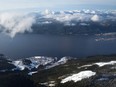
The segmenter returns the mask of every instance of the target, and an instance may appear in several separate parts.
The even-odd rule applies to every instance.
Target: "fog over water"
[[[89,56],[93,55],[108,54],[112,54],[116,53],[116,40],[109,40],[107,41],[103,40],[97,41],[95,36],[79,36],[81,35],[73,36],[58,36],[48,35],[30,34],[23,34],[17,35],[13,38],[10,37],[6,35],[2,34],[0,34],[0,53],[2,53],[11,58],[19,59],[20,58],[25,58],[35,56],[55,56],[60,57],[64,56],[81,57]]]

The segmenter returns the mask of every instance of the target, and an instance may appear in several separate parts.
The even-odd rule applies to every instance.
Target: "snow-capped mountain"
[[[12,71],[18,71],[16,70],[20,71],[27,70],[29,75],[31,75],[37,72],[38,71],[46,69],[49,69],[59,65],[64,64],[71,58],[67,57],[61,57],[63,58],[51,57],[39,56],[29,57],[31,58],[26,58],[15,60],[16,61],[7,58],[3,55],[1,56],[0,57],[0,72],[5,72],[10,71],[14,72]]]
[[[13,70],[18,70],[16,69],[21,70],[28,69],[29,70],[36,69],[37,70],[41,65],[44,69],[48,69],[59,65],[62,64],[66,63],[68,60],[68,58],[66,57],[62,57],[64,58],[59,59],[56,57],[54,58],[50,57],[38,56],[34,56],[36,57],[32,57],[18,60],[14,61],[12,61],[12,64],[17,67]]]

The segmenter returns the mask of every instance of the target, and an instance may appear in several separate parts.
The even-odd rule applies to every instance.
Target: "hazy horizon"
[[[35,1],[23,0],[18,1],[16,0],[6,0],[2,1],[0,0],[0,11],[39,11],[47,9],[58,11],[56,10],[69,10],[84,9],[106,9],[104,10],[109,9],[114,9],[112,10],[116,9],[116,3],[115,5],[116,1],[114,0],[93,0],[95,1],[91,0],[77,0],[79,1],[75,0],[62,0],[64,1],[60,0],[56,1],[52,0],[48,1],[50,0],[39,0]]]

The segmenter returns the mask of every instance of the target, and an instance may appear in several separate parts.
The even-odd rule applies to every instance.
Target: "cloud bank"
[[[99,11],[87,10],[80,10],[64,11],[59,11],[57,12],[46,10],[44,12],[32,13],[24,13],[26,14],[18,13],[14,13],[8,12],[10,13],[6,12],[0,13],[0,32],[4,33],[10,36],[10,37],[14,37],[16,34],[21,33],[30,32],[37,31],[37,28],[38,30],[40,26],[40,29],[43,29],[45,26],[48,30],[48,28],[53,28],[49,26],[51,26],[55,24],[56,24],[55,26],[59,25],[66,26],[72,26],[72,27],[80,24],[80,26],[90,26],[91,22],[96,22],[102,25],[105,25],[102,23],[106,23],[107,20],[107,23],[110,19],[110,21],[114,21],[115,23],[116,19],[116,11],[101,11],[97,10]],[[36,27],[35,27],[32,26],[36,25]],[[42,27],[43,25],[44,27]],[[31,28],[33,27],[33,29]],[[36,28],[36,30],[34,29]]]
[[[18,33],[24,33],[26,31],[31,32],[32,31],[31,26],[32,28],[33,23],[35,23],[35,19],[34,16],[26,14],[12,13],[0,13],[0,31],[1,31],[6,34],[12,37],[13,37]]]

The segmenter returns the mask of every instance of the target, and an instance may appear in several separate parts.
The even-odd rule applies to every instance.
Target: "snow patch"
[[[116,61],[112,61],[108,62],[99,62],[91,64],[85,65],[78,67],[78,69],[83,68],[90,67],[94,65],[99,65],[97,66],[102,67],[108,65],[112,65],[116,64]]]
[[[59,65],[64,64],[69,60],[67,57],[64,57],[62,58],[58,61],[54,63],[53,64],[46,67],[46,69],[50,69],[51,68]]]
[[[112,61],[108,62],[102,62],[94,63],[100,67],[102,67],[106,65],[112,65],[116,64],[116,61]]]
[[[39,71],[32,71],[34,72],[29,72],[28,75],[32,75],[38,72]]]
[[[66,78],[61,81],[61,83],[65,83],[70,81],[74,81],[75,82],[80,81],[84,79],[89,78],[92,76],[96,75],[96,72],[93,72],[89,70],[85,71],[82,71],[76,74],[73,74],[73,75]]]
[[[78,67],[78,69],[83,68],[85,68],[93,66],[92,64],[88,65],[85,65]]]
[[[17,69],[22,70],[26,69],[25,68],[25,66],[24,66],[22,61],[18,60],[19,61],[14,61],[11,63],[17,67]]]

